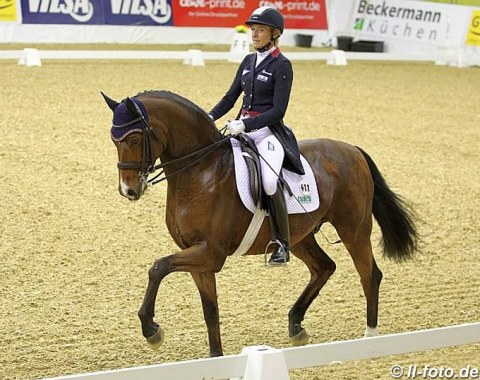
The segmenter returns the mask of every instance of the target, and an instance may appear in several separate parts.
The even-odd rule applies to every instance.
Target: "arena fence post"
[[[205,66],[204,56],[202,51],[197,49],[189,49],[185,58],[183,62],[183,64],[187,65],[196,66]]]
[[[25,48],[23,51],[21,56],[18,62],[18,65],[33,66],[42,66],[41,61],[40,59],[38,50],[33,48]]]
[[[347,61],[345,51],[341,50],[333,50],[330,52],[331,56],[327,59],[327,64],[330,65],[345,66],[347,65]]]
[[[282,350],[273,348],[265,345],[258,346],[253,346],[242,348],[242,354],[247,354],[247,362],[244,375],[242,379],[245,380],[289,380],[289,375],[288,370]]]

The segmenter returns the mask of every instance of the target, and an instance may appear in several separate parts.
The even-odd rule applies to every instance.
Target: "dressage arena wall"
[[[106,51],[98,50],[40,50],[27,48],[22,51],[16,50],[0,50],[0,59],[15,59],[21,64],[29,65],[28,60],[35,62],[31,65],[40,65],[43,59],[55,60],[59,59],[66,60],[102,60],[106,59],[138,60],[182,60],[184,64],[203,66],[207,60],[226,60],[232,62],[240,62],[245,53],[232,51],[228,52],[221,52],[203,51],[196,49],[191,49],[184,51],[167,51],[115,50]],[[480,55],[465,54],[465,52],[448,50],[428,53],[369,53],[347,52],[336,50],[329,52],[288,52],[284,54],[292,61],[309,61],[322,60],[332,65],[346,65],[350,61],[408,61],[433,62],[440,65],[447,65],[457,67],[480,66]]]
[[[474,323],[440,328],[420,331],[380,336],[355,340],[326,343],[293,348],[277,349],[265,346],[246,347],[241,354],[222,357],[156,365],[95,373],[53,378],[49,380],[156,380],[160,379],[203,380],[210,380],[227,378],[249,380],[289,380],[288,370],[342,363],[346,361],[377,358],[390,355],[410,353],[420,351],[470,344],[480,343],[480,323]],[[473,367],[471,374],[469,367],[467,373],[461,374],[462,378],[478,378],[479,368]],[[391,372],[391,377],[400,379],[397,372]],[[392,366],[391,371],[398,371],[400,367]],[[400,371],[409,371],[403,367]]]

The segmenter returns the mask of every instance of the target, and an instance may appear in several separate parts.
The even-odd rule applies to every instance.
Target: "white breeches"
[[[277,186],[278,176],[280,173],[285,155],[283,147],[277,138],[273,134],[270,129],[270,128],[266,127],[256,131],[247,133],[249,137],[253,139],[261,156],[260,160],[261,164],[261,168],[262,184],[267,195],[272,196],[277,190]]]

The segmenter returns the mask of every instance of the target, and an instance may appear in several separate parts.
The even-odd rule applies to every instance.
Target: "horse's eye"
[[[134,135],[129,138],[128,143],[131,146],[136,146],[140,145],[141,141],[141,136],[135,135]]]

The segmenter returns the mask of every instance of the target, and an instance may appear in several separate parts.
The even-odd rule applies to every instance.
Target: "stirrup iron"
[[[264,256],[264,261],[265,261],[264,265],[267,267],[279,267],[286,266],[289,261],[289,253],[282,242],[278,239],[274,239],[276,240],[271,240],[267,245],[265,249]],[[283,251],[283,261],[284,262],[280,263],[275,262],[271,263],[270,262],[274,253],[275,253],[276,249],[274,250],[270,256],[270,261],[268,258],[268,248],[273,244],[278,245],[279,249]]]

